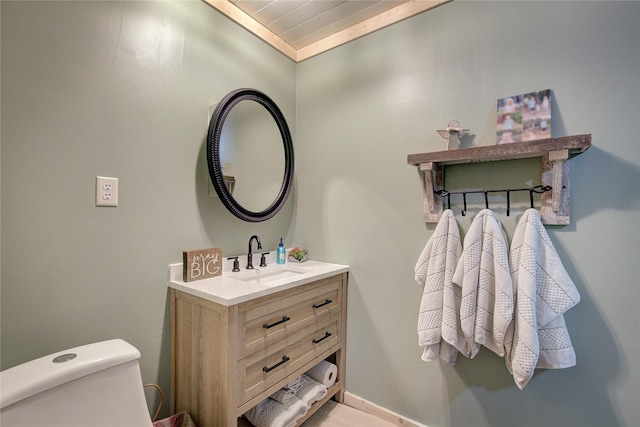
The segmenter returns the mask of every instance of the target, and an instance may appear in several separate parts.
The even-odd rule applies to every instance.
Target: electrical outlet
[[[118,178],[96,176],[96,206],[118,207]]]

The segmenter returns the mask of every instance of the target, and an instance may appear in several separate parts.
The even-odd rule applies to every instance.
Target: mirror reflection
[[[280,190],[285,172],[285,162],[284,147],[278,126],[268,111],[260,104],[252,100],[243,100],[234,106],[224,121],[220,141],[220,162],[226,181],[230,176],[234,182],[232,197],[241,205],[248,210],[256,212],[265,210],[276,198]]]

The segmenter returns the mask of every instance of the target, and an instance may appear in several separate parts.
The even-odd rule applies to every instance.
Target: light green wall
[[[473,2],[455,1],[295,65],[291,61],[201,2],[1,2],[2,130],[1,353],[3,369],[50,352],[102,339],[122,337],[141,349],[143,377],[168,389],[167,264],[180,261],[181,250],[221,245],[226,254],[245,252],[248,237],[256,232],[272,248],[281,234],[291,243],[307,246],[315,259],[350,264],[347,391],[430,426],[631,426],[638,423],[640,327],[638,279],[640,152],[635,129],[640,109],[640,2]],[[547,229],[582,296],[582,302],[565,316],[579,360],[576,368],[538,373],[524,391],[518,391],[501,360],[484,350],[473,360],[460,359],[455,367],[421,363],[415,328],[420,291],[413,279],[413,267],[434,226],[423,224],[420,181],[416,169],[406,164],[406,155],[445,148],[435,131],[454,118],[473,131],[476,145],[492,143],[495,100],[499,97],[546,88],[554,89],[554,135],[592,133],[594,147],[572,160],[572,225]],[[292,127],[296,152],[296,185],[287,207],[273,219],[261,224],[244,224],[227,213],[217,199],[207,197],[204,142],[208,107],[237,87],[261,88],[277,102]],[[485,182],[521,185],[536,178],[536,161],[447,168],[447,181],[475,187]],[[120,177],[120,207],[113,209],[93,207],[95,175]],[[508,218],[497,208],[511,237],[520,211]],[[458,218],[465,231],[477,209]]]
[[[245,253],[250,235],[259,234],[266,248],[276,248],[279,236],[287,236],[294,212],[295,193],[277,219],[249,226],[228,213],[217,198],[207,196],[206,140],[208,109],[232,89],[249,86],[266,92],[280,106],[295,136],[295,63],[200,1],[158,2],[84,2],[2,2],[2,166],[2,230],[1,356],[3,369],[49,353],[103,339],[122,338],[139,348],[144,381],[159,382],[169,396],[169,342],[166,276],[169,263],[181,262],[183,250],[220,246],[226,254]],[[95,176],[119,177],[119,205],[116,209],[94,207]],[[155,399],[151,390],[148,397],[155,412]]]
[[[639,224],[640,146],[636,129],[640,108],[640,2],[477,2],[455,1],[301,63],[298,68],[298,152],[299,161],[298,185],[296,240],[312,248],[315,257],[350,264],[347,358],[347,391],[429,426],[634,426],[640,421],[639,333]],[[502,360],[484,348],[473,361],[459,357],[455,367],[421,362],[416,330],[417,314],[421,292],[413,277],[414,264],[435,227],[421,223],[422,191],[417,169],[406,164],[406,154],[446,149],[445,143],[435,131],[455,118],[472,131],[477,145],[494,144],[495,99],[548,87],[555,91],[554,136],[591,133],[594,147],[572,160],[572,225],[548,228],[549,234],[581,294],[582,302],[565,315],[579,362],[573,369],[540,372],[522,392],[516,387]],[[540,179],[536,162],[451,166],[445,173],[447,183],[475,188],[490,185],[521,186]],[[511,238],[521,210],[506,218],[503,205],[495,207]],[[465,232],[478,208],[465,217],[456,216]]]

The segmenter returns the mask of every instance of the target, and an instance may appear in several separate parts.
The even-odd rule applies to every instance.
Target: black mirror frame
[[[261,222],[269,219],[278,213],[285,203],[290,193],[293,181],[294,167],[294,158],[292,138],[284,116],[276,104],[266,95],[258,90],[247,88],[243,88],[232,91],[228,94],[217,104],[210,121],[207,139],[207,158],[209,174],[217,194],[224,205],[233,215],[247,222]],[[285,157],[285,170],[281,188],[274,202],[264,210],[259,212],[251,211],[245,208],[236,201],[225,184],[220,159],[220,140],[224,122],[233,107],[243,100],[251,100],[259,103],[269,112],[276,122],[283,141]]]

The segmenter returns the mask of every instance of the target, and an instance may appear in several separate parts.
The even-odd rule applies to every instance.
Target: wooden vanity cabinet
[[[170,288],[171,330],[171,413],[187,411],[199,427],[234,427],[246,424],[241,415],[285,385],[323,360],[328,360],[338,366],[337,381],[323,401],[315,403],[301,423],[330,398],[343,403],[345,368],[346,296],[348,273],[340,273],[329,277],[234,305],[226,306],[176,289]]]

